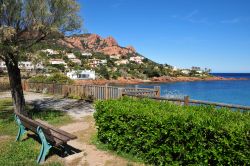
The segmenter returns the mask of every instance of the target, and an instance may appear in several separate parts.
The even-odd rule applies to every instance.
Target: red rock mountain
[[[119,46],[117,42],[114,38],[110,36],[106,38],[103,38],[96,34],[84,34],[75,36],[67,37],[63,38],[65,39],[60,39],[59,42],[60,44],[64,45],[69,48],[74,48],[78,49],[82,51],[89,52],[100,52],[109,55],[119,55],[124,56],[128,54],[136,54],[136,51],[132,46],[124,47]]]

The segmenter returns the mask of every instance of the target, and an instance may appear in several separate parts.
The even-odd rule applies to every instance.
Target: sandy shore
[[[149,80],[136,79],[130,78],[122,78],[124,77],[119,78],[116,80],[107,80],[103,79],[95,80],[78,80],[74,82],[77,84],[94,84],[98,85],[111,84],[134,84],[153,83],[159,83],[178,82],[183,82],[202,81],[224,81],[243,80],[248,80],[245,78],[233,78],[215,77],[200,78],[196,77],[170,77],[164,76],[162,77],[155,77]]]

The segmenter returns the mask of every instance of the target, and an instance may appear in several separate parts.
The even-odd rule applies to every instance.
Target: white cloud
[[[235,17],[237,18],[229,19],[228,19],[220,21],[220,23],[227,24],[235,24],[239,23],[246,22],[250,21],[250,17]]]
[[[198,17],[197,15],[199,14],[199,10],[196,9],[190,12],[185,15],[171,15],[170,17],[172,18],[181,20],[192,23],[196,23],[207,24],[207,25],[211,24],[208,20],[208,19],[204,17],[202,18],[196,18]]]
[[[194,10],[186,15],[185,18],[194,18],[192,17],[199,13],[200,12],[196,9],[197,10]]]
[[[235,19],[223,20],[222,19],[221,23],[229,24],[233,24],[241,22],[240,21],[240,19],[238,18],[233,18]]]

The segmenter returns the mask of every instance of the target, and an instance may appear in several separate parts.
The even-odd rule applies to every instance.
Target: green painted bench
[[[67,144],[68,141],[76,139],[77,137],[71,134],[60,129],[54,127],[43,121],[38,119],[34,120],[21,114],[17,112],[15,112],[15,119],[18,125],[19,129],[18,134],[15,141],[19,141],[24,134],[28,131],[31,131],[37,135],[38,135],[41,141],[42,145],[40,151],[40,153],[37,160],[37,164],[45,161],[45,158],[49,151],[52,147],[59,147],[64,150],[64,153],[69,153],[69,150]]]

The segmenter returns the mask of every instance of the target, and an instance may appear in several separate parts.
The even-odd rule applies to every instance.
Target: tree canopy
[[[20,70],[18,64],[22,56],[26,52],[36,44],[44,40],[52,40],[58,37],[62,37],[66,34],[69,34],[81,28],[81,20],[78,14],[80,8],[76,0],[0,0],[0,60],[4,60],[7,67],[10,82],[12,97],[14,102],[15,110],[19,112],[25,113],[25,101],[22,87]]]
[[[62,35],[80,29],[81,25],[81,20],[77,13],[79,10],[79,6],[75,0],[0,0],[0,48],[1,52],[0,54],[0,58],[4,60],[9,53],[17,55],[17,52],[26,51],[28,48],[41,41],[47,39]]]

